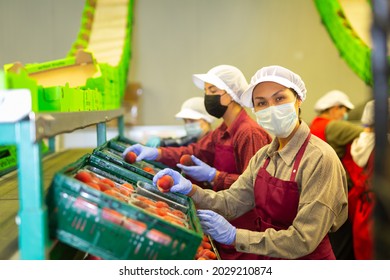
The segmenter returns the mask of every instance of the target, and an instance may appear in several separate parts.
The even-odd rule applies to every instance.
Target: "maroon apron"
[[[272,176],[266,171],[266,169],[270,161],[269,156],[266,160],[264,164],[260,169],[257,176],[254,187],[255,205],[256,212],[258,216],[257,220],[258,226],[257,230],[263,232],[268,228],[272,228],[276,230],[285,230],[291,225],[297,214],[300,194],[298,189],[298,185],[295,180],[298,168],[310,138],[311,134],[309,134],[297,154],[289,181],[285,181]],[[335,259],[335,257],[328,236],[327,234],[315,250],[310,254],[300,258],[301,259]],[[267,256],[261,256],[261,259],[277,259]]]
[[[226,145],[216,144],[215,149],[215,157],[213,166],[218,170],[223,171],[229,173],[240,174],[237,170],[234,154],[234,148],[230,145]],[[237,252],[234,246],[230,245],[226,245],[215,242],[218,252],[222,260],[254,260],[259,258],[260,255]],[[234,227],[255,231],[257,227],[257,223],[256,222],[257,216],[254,209],[233,220],[229,221]]]

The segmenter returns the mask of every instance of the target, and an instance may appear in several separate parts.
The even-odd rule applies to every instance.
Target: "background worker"
[[[363,132],[360,133],[359,137],[354,140],[351,146],[351,154],[352,158],[357,165],[363,169],[362,176],[364,176],[361,184],[356,186],[350,191],[349,196],[356,203],[348,206],[352,224],[354,250],[356,259],[365,260],[374,259],[373,224],[373,220],[372,216],[375,203],[375,197],[372,186],[372,179],[374,168],[375,133],[374,128],[374,109],[375,101],[371,99],[365,106],[361,118],[361,122],[364,128]],[[389,111],[390,114],[390,99],[388,99]]]
[[[163,138],[156,136],[149,138],[145,145],[151,147],[173,147],[186,146],[197,141],[206,134],[210,132],[212,128],[211,126],[215,119],[214,117],[207,113],[204,104],[204,97],[194,97],[189,99],[188,99],[182,104],[181,109],[175,116],[175,117],[184,121],[184,128],[186,132],[186,135],[181,137],[175,138],[169,137]]]
[[[328,232],[337,230],[347,218],[347,188],[346,175],[339,159],[334,151],[327,143],[312,135],[306,123],[300,119],[300,107],[306,96],[306,87],[300,76],[281,66],[262,67],[252,78],[248,88],[241,97],[242,103],[254,110],[258,124],[275,136],[273,142],[259,150],[251,160],[246,170],[229,189],[218,192],[202,189],[182,176],[178,172],[168,168],[159,171],[153,178],[154,185],[161,176],[168,174],[174,178],[174,184],[170,190],[190,196],[196,205],[198,212],[202,227],[214,240],[224,244],[233,244],[238,251],[257,254],[262,259],[282,258],[287,259],[335,259],[328,237]],[[251,209],[255,209],[257,220],[257,229],[249,230],[232,225],[229,221]]]
[[[162,147],[158,149],[144,146],[138,144],[128,147],[123,154],[132,151],[138,155],[137,160],[154,160],[159,161],[171,167],[179,167],[185,175],[190,177],[194,182],[201,182],[205,181],[210,183],[214,191],[227,190],[245,169],[253,155],[262,147],[272,141],[271,136],[252,119],[241,105],[240,97],[248,85],[243,73],[236,67],[229,65],[220,65],[210,69],[206,74],[193,74],[193,81],[196,86],[205,92],[205,107],[208,113],[217,118],[222,118],[223,122],[215,129],[197,142],[184,147]],[[222,259],[256,259],[257,255],[246,254],[237,252],[234,247],[221,244],[216,244]],[[242,216],[237,218],[232,223],[243,228],[255,229],[255,212],[248,208],[248,212],[241,212]],[[178,163],[183,154],[191,154],[195,166],[184,166]]]
[[[313,120],[310,126],[311,133],[325,141],[334,149],[341,160],[344,167],[347,173],[348,185],[350,191],[355,185],[359,185],[362,178],[362,168],[356,165],[352,159],[350,152],[350,147],[353,141],[362,131],[362,127],[347,121],[349,110],[354,109],[354,105],[350,101],[348,97],[344,92],[337,90],[332,90],[320,98],[313,107],[318,114]],[[351,220],[347,220],[345,223],[337,232],[330,234],[330,239],[337,259],[355,259],[354,254]]]

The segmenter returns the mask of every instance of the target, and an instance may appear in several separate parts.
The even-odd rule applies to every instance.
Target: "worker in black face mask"
[[[223,122],[214,130],[195,143],[184,147],[170,147],[150,148],[138,144],[127,148],[123,153],[124,157],[127,152],[133,151],[138,155],[137,160],[154,160],[159,161],[171,167],[179,167],[187,178],[201,182],[209,182],[215,191],[227,189],[236,181],[240,174],[244,171],[253,155],[262,147],[272,141],[271,136],[251,118],[241,105],[240,97],[248,85],[243,73],[236,67],[228,65],[220,65],[211,69],[205,74],[193,74],[193,81],[196,86],[205,92],[205,107],[208,113],[217,118],[222,118]],[[257,259],[257,255],[237,252],[233,246],[218,244],[218,250],[222,259]],[[256,226],[254,210],[251,210],[231,222],[237,227],[254,230]],[[178,163],[183,154],[191,154],[194,166],[185,166]]]

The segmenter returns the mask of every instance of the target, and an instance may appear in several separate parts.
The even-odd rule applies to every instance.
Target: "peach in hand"
[[[165,175],[158,179],[156,184],[158,189],[162,192],[169,192],[170,188],[173,186],[174,182],[173,178],[172,177],[168,175]]]
[[[193,166],[194,164],[192,160],[191,155],[187,154],[185,154],[181,156],[180,160],[180,164],[187,166]]]
[[[131,151],[129,152],[125,155],[124,160],[128,163],[132,164],[136,162],[137,154]]]

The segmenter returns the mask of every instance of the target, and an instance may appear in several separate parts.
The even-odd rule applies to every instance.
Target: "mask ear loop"
[[[231,97],[229,93],[229,97],[231,98],[231,101],[226,105],[222,105],[228,107],[233,101],[234,103],[234,100],[232,96]],[[226,91],[227,90],[223,90],[225,91],[225,93],[221,95],[221,97],[225,95],[226,94],[228,94]]]

